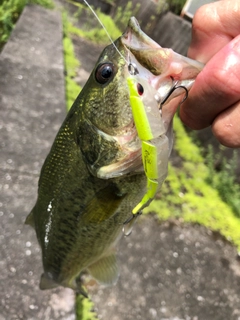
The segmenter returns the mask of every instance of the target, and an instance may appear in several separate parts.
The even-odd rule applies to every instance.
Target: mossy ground
[[[70,30],[71,24],[69,21],[67,13],[64,10],[62,14],[63,26],[63,44],[64,54],[65,72],[66,76],[65,76],[66,98],[67,106],[67,110],[69,110],[81,90],[81,88],[76,82],[74,79],[76,76],[77,70],[80,66],[80,64],[79,60],[75,56],[73,43],[70,36]]]

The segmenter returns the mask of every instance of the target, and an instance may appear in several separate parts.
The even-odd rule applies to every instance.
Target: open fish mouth
[[[176,53],[171,49],[163,48],[143,32],[140,27],[137,20],[133,17],[130,20],[127,28],[121,39],[122,43],[128,49],[128,60],[136,65],[141,78],[145,78],[158,93],[158,98],[161,103],[169,92],[173,85],[173,82],[178,82],[178,86],[184,86],[188,91],[191,88],[197,75],[203,69],[203,64],[197,61],[188,58]],[[171,99],[180,94],[176,92],[174,95],[171,95]]]
[[[150,100],[154,104],[158,104],[161,115],[161,121],[158,126],[162,125],[161,134],[166,134],[169,140],[169,155],[171,151],[173,142],[172,125],[172,119],[181,101],[191,88],[197,75],[202,69],[203,65],[196,61],[185,57],[176,53],[171,49],[167,49],[163,48],[142,31],[136,19],[133,16],[129,21],[127,28],[119,40],[125,49],[126,62],[126,78],[130,75],[129,71],[132,65],[135,70],[137,82],[141,84],[145,90],[147,86],[148,103]],[[116,136],[114,137],[122,150],[123,157],[114,163],[99,168],[97,172],[97,177],[106,179],[119,176],[136,171],[141,171],[142,167],[141,152],[141,141],[133,133],[131,142],[125,140],[125,136]],[[168,103],[174,98],[178,96],[182,99],[177,99],[176,103]]]

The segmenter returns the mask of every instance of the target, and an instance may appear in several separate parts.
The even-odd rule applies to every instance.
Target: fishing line
[[[129,63],[118,49],[114,42],[113,41],[105,26],[104,26],[102,22],[94,10],[87,1],[88,0],[83,0],[84,2],[88,7],[96,18],[104,30],[111,43],[119,54],[124,60],[128,65]]]

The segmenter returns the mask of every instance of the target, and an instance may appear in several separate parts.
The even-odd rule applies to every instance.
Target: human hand
[[[193,21],[192,41],[188,53],[190,58],[206,63],[206,65],[203,70],[197,77],[187,99],[180,108],[180,116],[183,122],[192,129],[202,129],[211,125],[213,133],[222,144],[229,147],[240,147],[240,0],[222,0],[214,3],[202,6],[195,15]]]

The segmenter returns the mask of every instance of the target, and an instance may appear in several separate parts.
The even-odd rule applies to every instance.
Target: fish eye
[[[95,76],[95,77],[98,83],[103,84],[107,83],[110,79],[111,80],[114,74],[114,65],[111,63],[104,63],[106,64],[102,64],[96,69]]]
[[[138,93],[141,97],[142,94],[143,96],[144,90],[143,86],[139,83],[137,85],[137,89]]]

